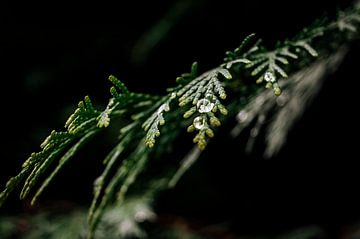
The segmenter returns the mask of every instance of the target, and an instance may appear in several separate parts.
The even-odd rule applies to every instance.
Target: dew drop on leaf
[[[210,112],[213,108],[214,107],[214,103],[213,103],[206,99],[202,99],[197,102],[197,110],[201,113],[206,113]]]
[[[205,125],[205,119],[203,117],[199,116],[195,118],[193,122],[194,127],[199,130],[201,130]]]
[[[268,71],[264,74],[264,80],[267,82],[275,82],[276,78],[275,76],[272,72]]]

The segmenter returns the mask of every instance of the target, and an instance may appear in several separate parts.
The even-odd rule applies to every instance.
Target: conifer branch
[[[42,142],[40,152],[34,153],[25,161],[19,174],[8,181],[4,190],[0,195],[0,207],[14,189],[23,183],[23,187],[20,195],[21,199],[27,198],[45,174],[51,172],[37,190],[31,201],[32,205],[53,179],[75,154],[84,145],[99,132],[106,129],[115,119],[119,123],[120,131],[119,138],[114,148],[104,160],[105,167],[103,172],[94,183],[94,197],[89,211],[88,222],[90,226],[89,238],[92,238],[97,227],[107,208],[112,205],[119,207],[124,204],[126,194],[139,176],[146,171],[150,159],[163,154],[171,147],[182,130],[186,128],[188,132],[197,131],[193,140],[200,150],[204,150],[209,141],[216,133],[216,127],[229,118],[237,115],[239,121],[248,122],[239,128],[247,126],[253,119],[257,121],[252,133],[255,137],[265,120],[264,115],[271,111],[275,103],[263,104],[254,104],[256,96],[265,95],[266,101],[276,102],[274,95],[281,97],[281,85],[285,91],[290,84],[297,84],[295,72],[304,69],[314,63],[331,57],[339,47],[358,37],[357,31],[360,21],[360,10],[358,6],[338,14],[336,21],[320,22],[306,29],[293,39],[278,43],[274,49],[269,50],[262,46],[260,39],[251,46],[255,34],[250,35],[233,51],[228,51],[223,63],[202,74],[198,74],[198,63],[192,64],[190,72],[183,74],[176,79],[177,85],[164,96],[150,95],[130,92],[124,84],[113,76],[108,77],[113,85],[110,89],[111,97],[108,104],[103,111],[95,109],[89,97],[80,102],[77,109],[67,120],[64,131],[54,131]],[[196,148],[181,164],[180,168],[165,174],[161,185],[151,191],[152,197],[169,186],[174,186],[181,176],[195,161],[199,156],[201,151]],[[273,89],[274,93],[263,91],[263,87],[256,86],[255,82]],[[278,128],[277,123],[272,123],[269,135]],[[242,110],[253,109],[253,114],[245,115]],[[332,44],[321,44],[323,40],[332,41]],[[277,146],[271,149],[269,155],[276,151]],[[297,97],[292,94],[286,97]],[[287,81],[282,80],[289,77]],[[55,168],[50,170],[56,164]]]

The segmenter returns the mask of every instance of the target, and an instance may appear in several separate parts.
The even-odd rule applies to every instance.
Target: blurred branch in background
[[[245,106],[236,116],[238,123],[232,130],[231,135],[236,138],[245,128],[252,126],[246,148],[246,151],[249,153],[253,150],[255,141],[263,128],[266,128],[266,148],[264,154],[265,157],[270,158],[276,154],[281,149],[285,142],[288,133],[294,124],[302,115],[306,108],[312,101],[321,88],[324,80],[329,75],[336,71],[347,53],[347,49],[343,46],[333,55],[315,62],[309,66],[292,75],[285,81],[281,81],[280,85],[283,90],[282,94],[275,101],[272,92],[264,91],[255,96],[246,107]]]

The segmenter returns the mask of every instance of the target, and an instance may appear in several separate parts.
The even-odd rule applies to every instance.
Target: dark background
[[[133,56],[134,48],[139,39],[167,13],[176,1],[119,1],[117,5],[103,2],[76,4],[72,3],[34,2],[23,4],[13,1],[4,2],[0,9],[0,83],[1,115],[0,182],[3,187],[9,177],[19,171],[21,164],[31,152],[38,150],[39,143],[53,128],[60,129],[77,102],[88,94],[100,107],[107,103],[109,83],[105,80],[110,73],[116,75],[134,91],[162,94],[167,87],[174,86],[176,76],[186,71],[194,60],[199,61],[201,72],[221,63],[225,51],[236,47],[245,36],[255,31],[270,48],[276,41],[290,37],[322,15],[334,16],[335,9],[347,7],[352,1],[323,2],[307,1],[210,1],[202,0],[189,5],[189,10],[177,17],[176,22],[158,45],[139,61],[135,61]],[[354,42],[348,55],[337,73],[328,79],[319,95],[290,134],[287,144],[276,158],[265,161],[258,152],[248,156],[243,153],[243,141],[230,139],[227,135],[220,135],[211,148],[182,180],[177,189],[164,193],[157,204],[159,213],[179,215],[207,223],[230,221],[235,229],[243,232],[262,231],[267,232],[280,231],[312,224],[320,225],[335,236],[343,227],[357,222],[360,216],[359,196],[358,143],[358,66],[359,42]],[[68,201],[81,206],[88,204],[92,193],[92,181],[101,171],[98,165],[108,149],[105,141],[98,141],[77,157],[57,179],[43,197],[43,205],[54,200]],[[13,196],[2,211],[12,213],[31,210]]]

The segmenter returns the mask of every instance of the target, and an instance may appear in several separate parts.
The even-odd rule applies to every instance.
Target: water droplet
[[[200,113],[206,113],[210,112],[213,108],[214,107],[214,103],[213,103],[206,99],[202,99],[197,102],[197,108]]]
[[[276,81],[276,77],[275,76],[272,72],[268,71],[264,74],[264,80],[267,82],[274,82]]]
[[[199,116],[195,118],[193,122],[194,127],[199,130],[201,130],[205,125],[205,119],[203,117]]]
[[[237,116],[237,120],[241,123],[241,122],[245,122],[248,118],[248,114],[245,110],[241,110],[238,114]]]

